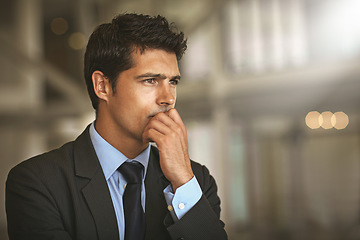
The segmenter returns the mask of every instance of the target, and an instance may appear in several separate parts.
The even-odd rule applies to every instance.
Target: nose
[[[157,104],[160,105],[166,106],[175,104],[176,96],[176,89],[170,86],[165,80],[162,85],[161,83],[161,86],[159,86],[158,91]]]

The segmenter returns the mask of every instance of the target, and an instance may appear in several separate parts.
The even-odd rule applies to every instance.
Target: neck
[[[144,143],[140,140],[125,134],[111,121],[106,121],[104,115],[98,114],[95,123],[95,128],[99,135],[128,158],[129,159],[133,159],[136,157],[148,147],[148,143]]]

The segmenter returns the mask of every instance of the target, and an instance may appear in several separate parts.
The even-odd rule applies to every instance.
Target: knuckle
[[[177,125],[176,124],[174,131],[175,129],[175,131],[178,135],[182,135],[183,131],[181,127]]]
[[[160,136],[158,139],[158,143],[161,145],[167,145],[168,143],[167,138],[163,136]]]
[[[177,138],[178,136],[178,135],[177,131],[171,131],[169,135],[170,135],[171,138]]]

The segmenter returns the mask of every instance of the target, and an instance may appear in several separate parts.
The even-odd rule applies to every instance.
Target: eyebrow
[[[155,78],[165,79],[167,78],[166,75],[162,74],[148,73],[144,73],[146,74],[142,74],[136,77],[136,79],[144,78],[148,77]],[[181,76],[179,75],[177,75],[172,77],[169,79],[176,80],[180,80]]]

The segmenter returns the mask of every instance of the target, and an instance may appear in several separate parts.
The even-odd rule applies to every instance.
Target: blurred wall
[[[4,200],[5,181],[9,170],[22,160],[59,146],[75,138],[94,117],[82,78],[82,57],[87,38],[97,24],[109,20],[118,12],[136,12],[165,15],[188,35],[189,48],[181,62],[182,82],[179,86],[177,107],[188,128],[190,154],[191,158],[207,166],[216,179],[222,201],[222,214],[230,239],[266,240],[271,239],[359,239],[360,141],[359,128],[360,78],[360,32],[358,12],[360,5],[357,0],[225,0],[172,1],[164,0],[75,0],[15,0],[0,3],[0,110],[0,239],[7,239]]]

